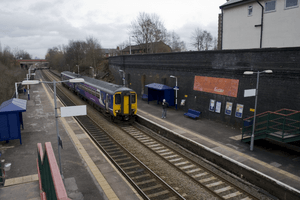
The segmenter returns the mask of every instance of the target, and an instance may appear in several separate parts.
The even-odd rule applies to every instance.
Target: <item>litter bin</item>
[[[253,120],[249,119],[248,120],[244,120],[244,127],[253,125]]]

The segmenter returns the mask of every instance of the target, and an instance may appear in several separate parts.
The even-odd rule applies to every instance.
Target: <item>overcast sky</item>
[[[212,33],[213,37],[217,37],[219,6],[225,3],[226,0],[152,0],[145,1],[141,0],[50,0],[0,0],[0,41],[2,48],[9,46],[13,52],[16,49],[27,51],[32,57],[44,58],[48,48],[50,48],[60,45],[67,45],[69,40],[85,40],[88,36],[92,36],[98,40],[103,48],[116,48],[116,46],[129,38],[128,29],[132,21],[136,19],[140,12],[151,13],[157,14],[163,22],[168,31],[175,31],[186,44],[189,50],[193,48],[190,45],[190,36],[197,27]]]

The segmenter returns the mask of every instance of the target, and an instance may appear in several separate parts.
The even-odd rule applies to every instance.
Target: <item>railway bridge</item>
[[[41,69],[45,68],[49,68],[48,65],[49,62],[45,59],[18,59],[20,60],[16,60],[20,63],[20,67],[23,69],[28,69],[30,65],[35,65],[38,67],[36,68],[41,68]]]

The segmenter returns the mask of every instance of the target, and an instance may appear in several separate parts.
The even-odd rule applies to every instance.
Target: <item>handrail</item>
[[[293,110],[289,109],[281,109],[273,112],[271,111],[267,111],[256,115],[256,119],[254,135],[258,135],[259,133],[264,131],[267,134],[266,137],[269,137],[268,133],[269,134],[274,134],[282,137],[277,140],[283,141],[287,135],[295,135],[294,139],[288,138],[287,137],[288,141],[298,140],[300,139],[295,138],[299,136],[296,135],[300,135],[300,111]],[[248,137],[249,135],[253,130],[253,124],[246,120],[252,120],[253,118],[254,117],[249,117],[244,119],[244,123],[242,131],[242,141],[244,137],[244,135]],[[276,131],[281,133],[275,133]],[[279,113],[282,112],[284,113]],[[288,114],[283,114],[286,113]]]
[[[285,109],[281,109],[277,111],[271,112],[273,111],[267,111],[256,115],[256,117],[260,116],[267,113],[279,115],[287,117],[285,116],[289,116],[300,113],[300,111],[290,110],[292,109],[287,109],[283,108]],[[277,112],[281,111],[284,110],[293,111],[293,113],[287,114],[279,113]],[[252,116],[244,119],[243,119],[244,121],[250,119],[254,117]]]

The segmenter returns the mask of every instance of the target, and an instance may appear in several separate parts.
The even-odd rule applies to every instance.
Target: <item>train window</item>
[[[136,103],[136,95],[135,94],[131,94],[131,101],[132,103]]]
[[[115,97],[115,104],[121,104],[121,95],[120,94],[116,94]]]

